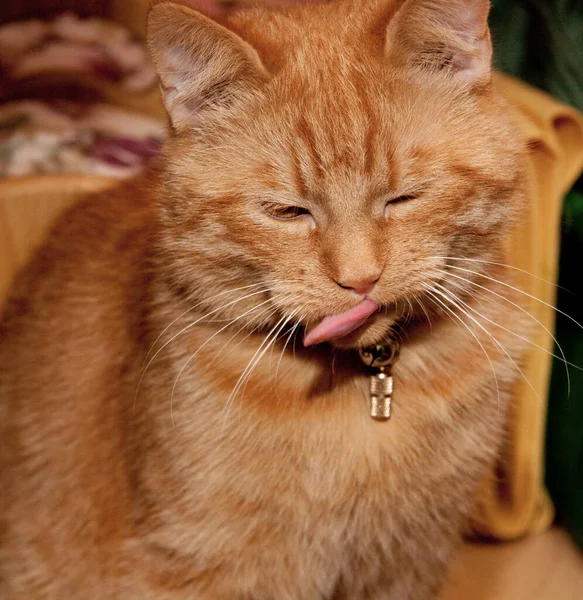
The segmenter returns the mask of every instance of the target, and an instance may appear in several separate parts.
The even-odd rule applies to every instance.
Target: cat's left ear
[[[446,71],[459,81],[473,86],[487,83],[491,76],[492,49],[490,33],[487,20],[490,6],[489,0],[405,0],[390,20],[387,30],[386,51],[392,56],[406,62],[408,66],[419,67],[426,70]]]
[[[163,2],[154,4],[148,16],[148,43],[160,80],[163,100],[175,131],[200,130],[217,123],[242,110],[268,75],[256,51],[246,42],[223,26],[203,15],[181,4]]]

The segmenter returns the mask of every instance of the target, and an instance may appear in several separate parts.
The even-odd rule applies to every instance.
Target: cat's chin
[[[396,321],[395,317],[389,314],[376,314],[365,322],[362,326],[346,335],[328,342],[337,348],[346,349],[358,349],[377,344],[381,342],[385,339],[390,328],[394,325]]]

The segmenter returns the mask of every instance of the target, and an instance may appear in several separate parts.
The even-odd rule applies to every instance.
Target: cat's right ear
[[[255,93],[259,85],[267,78],[267,74],[256,51],[246,42],[226,28],[203,15],[182,5],[171,3],[158,3],[153,6],[148,17],[148,44],[159,76],[164,104],[169,114],[173,128],[177,131],[202,129],[217,123],[240,110]]]
[[[489,0],[400,0],[397,4],[397,9],[393,8],[386,36],[386,52],[397,60],[403,62],[410,68],[417,68],[427,71],[448,73],[454,81],[474,87],[486,84],[490,81],[491,73],[492,45],[488,26]]]

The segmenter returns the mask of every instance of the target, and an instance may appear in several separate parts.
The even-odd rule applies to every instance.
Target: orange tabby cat
[[[149,16],[149,40],[174,132],[158,164],[142,178],[82,202],[67,213],[17,282],[0,325],[1,560],[0,595],[3,599],[163,600],[426,600],[437,595],[446,564],[473,507],[477,484],[499,449],[508,394],[523,353],[527,328],[510,292],[505,245],[524,206],[522,144],[491,81],[487,0],[348,1],[280,10],[250,9],[216,22],[179,4],[156,3]],[[393,415],[388,422],[369,417],[369,372],[359,358],[358,349],[385,342],[389,333],[401,340],[401,354],[394,367]]]

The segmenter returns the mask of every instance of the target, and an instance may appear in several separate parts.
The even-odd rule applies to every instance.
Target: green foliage
[[[491,20],[497,65],[503,70],[511,73],[547,91],[551,94],[583,111],[583,3],[572,0],[495,0],[493,4]]]
[[[560,517],[583,549],[583,371],[573,368],[569,368],[571,379],[571,394],[568,394],[564,365],[555,359],[550,393],[547,434],[547,482]],[[581,275],[581,258],[583,254],[583,193],[570,192],[565,207],[565,224],[563,237],[559,284],[566,289],[560,289],[558,305],[561,311],[583,323],[583,279]],[[557,337],[568,360],[575,365],[583,366],[583,330],[562,314],[557,314]]]

